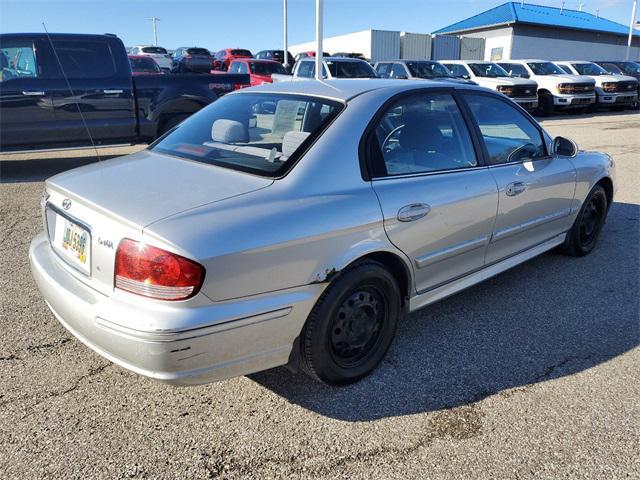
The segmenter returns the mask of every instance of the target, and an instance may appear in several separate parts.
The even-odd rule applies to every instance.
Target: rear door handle
[[[26,91],[22,91],[22,94],[26,96],[44,96],[46,93],[43,91],[35,91],[30,90]]]
[[[120,89],[104,89],[103,92],[105,94],[122,94],[124,90]]]
[[[506,188],[506,195],[509,196],[514,196],[518,195],[526,190],[527,186],[526,183],[522,182],[513,182],[509,184],[508,184]]]
[[[409,222],[417,220],[425,216],[430,212],[431,208],[429,205],[422,203],[415,203],[403,207],[399,210],[397,215],[397,219],[402,222]]]

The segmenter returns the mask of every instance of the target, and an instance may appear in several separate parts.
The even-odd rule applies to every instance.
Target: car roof
[[[572,63],[587,64],[594,63],[594,62],[583,60],[557,60],[553,62],[568,63]]]
[[[453,84],[447,81],[423,80],[406,80],[400,81],[393,79],[369,78],[365,79],[351,79],[311,80],[270,83],[255,87],[237,90],[234,94],[267,93],[274,93],[306,95],[335,99],[341,101],[347,101],[369,91],[378,90],[388,90],[390,95],[413,89],[462,88],[480,88],[474,85],[458,84]]]
[[[342,62],[360,62],[369,63],[364,60],[357,58],[345,57],[341,57],[323,56],[322,59],[323,61]],[[302,62],[315,62],[315,57],[306,57],[300,60]]]

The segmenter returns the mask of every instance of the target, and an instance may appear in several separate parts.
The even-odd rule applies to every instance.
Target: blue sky
[[[0,33],[42,31],[41,22],[46,22],[49,32],[92,33],[115,33],[128,45],[152,43],[151,22],[144,19],[154,15],[162,19],[158,24],[158,43],[168,48],[183,46],[200,46],[215,50],[228,47],[241,47],[253,50],[282,47],[282,0],[27,0],[0,0]],[[405,0],[325,0],[324,19],[325,36],[372,28],[427,33],[503,3],[501,0],[439,0],[433,1]],[[289,44],[314,40],[315,0],[289,0]],[[631,0],[582,0],[584,10],[594,13],[598,8],[601,16],[628,25],[631,12]],[[561,0],[530,0],[526,2],[560,7]],[[565,0],[565,8],[576,8],[580,0]]]

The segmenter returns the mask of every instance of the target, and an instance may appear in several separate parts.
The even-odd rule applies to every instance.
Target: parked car
[[[592,62],[584,61],[556,61],[555,63],[566,73],[572,75],[581,75],[590,77],[595,81],[596,101],[594,107],[600,106],[608,108],[615,111],[620,111],[637,102],[638,98],[638,81],[632,77],[621,77],[608,74],[605,69]]]
[[[3,71],[3,79],[0,83],[0,151],[54,148],[92,145],[92,141],[99,145],[152,141],[190,115],[233,89],[234,85],[250,83],[247,75],[221,75],[212,80],[211,76],[132,75],[129,59],[121,40],[111,35],[50,34],[50,41],[46,34],[1,34],[0,39],[0,57],[7,66]]]
[[[451,74],[459,78],[469,79],[475,82],[479,85],[499,92],[510,98],[529,112],[534,112],[538,106],[538,101],[537,86],[536,82],[528,79],[512,77],[501,67],[495,63],[486,61],[472,60],[446,60],[441,63],[450,70]]]
[[[333,57],[353,58],[363,60],[369,62],[369,58],[368,60],[362,53],[352,52],[337,52],[330,55]]]
[[[263,50],[256,53],[255,56],[256,59],[267,60],[273,60],[278,62],[284,64],[284,50]],[[287,52],[288,64],[289,66],[293,66],[295,62],[294,58],[291,53]]]
[[[335,79],[336,78],[379,78],[371,65],[363,60],[347,58],[333,57],[323,58],[323,78]],[[272,74],[272,78],[274,82],[307,80],[315,77],[315,58],[304,58],[296,62],[291,75]]]
[[[134,76],[145,75],[155,75],[164,73],[154,59],[148,56],[136,55],[128,55],[132,73]]]
[[[235,48],[237,49],[224,49],[219,51],[214,54],[213,65],[213,69],[218,70],[227,71],[232,61],[236,59],[243,58],[253,58],[253,54],[248,50]]]
[[[295,55],[294,59],[294,63],[296,63],[300,60],[306,58],[315,58],[315,55],[316,57],[315,51],[308,51],[304,52],[301,52]],[[327,52],[323,52],[323,57],[330,57],[331,55]]]
[[[443,65],[437,61],[425,60],[410,60],[404,59],[402,60],[382,61],[378,62],[374,65],[374,69],[380,78],[407,79],[422,79],[444,81],[450,81],[455,83],[472,84],[477,84],[469,79],[464,79],[453,76],[449,70]]]
[[[141,45],[132,47],[128,53],[131,55],[142,56],[147,56],[153,59],[160,67],[163,71],[169,72],[172,67],[172,57],[165,48],[156,46]]]
[[[261,85],[265,83],[272,83],[272,74],[282,74],[286,75],[287,73],[283,65],[277,61],[254,59],[237,59],[232,62],[229,68],[228,72],[231,73],[248,74],[250,78],[250,85],[252,86]]]
[[[640,100],[640,66],[637,62],[625,61],[596,61],[595,63],[602,67],[608,73],[612,75],[629,76],[635,78],[639,82],[638,95]],[[640,107],[640,101],[636,102],[636,107]]]
[[[557,247],[573,257],[586,255],[594,250],[614,194],[614,162],[604,153],[579,151],[574,143],[562,137],[551,138],[537,122],[502,95],[477,86],[453,84],[444,92],[439,82],[382,80],[295,81],[244,89],[225,96],[193,116],[143,152],[62,173],[46,181],[42,205],[46,229],[31,242],[29,255],[35,282],[55,316],[74,335],[107,359],[140,374],[175,384],[202,384],[286,364],[332,386],[352,383],[370,373],[383,358],[392,341],[399,318]],[[264,103],[274,105],[269,114],[254,115]],[[526,290],[525,282],[513,290]]]
[[[214,63],[211,53],[206,48],[196,47],[180,47],[174,52],[172,62],[171,73],[187,73],[191,72],[196,73],[206,73],[210,71]]]
[[[528,78],[536,82],[538,86],[538,103],[540,115],[549,115],[556,110],[573,110],[579,112],[584,111],[596,102],[595,87],[595,82],[591,77],[569,75],[552,62],[544,60],[510,60],[496,63],[513,77]],[[521,73],[523,68],[527,74]]]

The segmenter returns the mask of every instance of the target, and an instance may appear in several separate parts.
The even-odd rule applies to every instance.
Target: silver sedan
[[[113,362],[143,375],[175,384],[199,384],[242,375],[286,364],[330,385],[350,384],[371,372],[386,355],[400,317],[473,285],[557,246],[572,257],[593,251],[614,195],[614,162],[607,154],[578,151],[575,143],[560,137],[553,139],[527,113],[504,96],[479,87],[447,83],[377,79],[271,84],[227,95],[186,120],[143,152],[66,172],[47,180],[42,202],[45,230],[33,240],[29,253],[33,275],[49,307],[61,323],[81,341]]]

